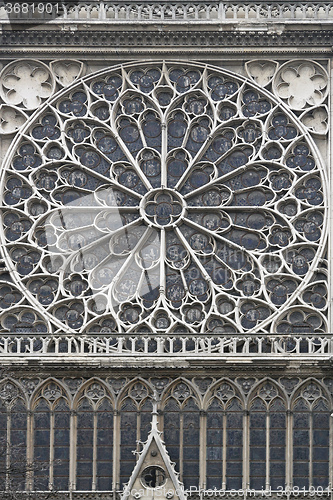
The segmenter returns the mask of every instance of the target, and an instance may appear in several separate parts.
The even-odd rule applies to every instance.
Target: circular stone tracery
[[[147,222],[152,225],[159,228],[163,227],[166,228],[170,226],[174,226],[181,223],[183,217],[184,217],[186,204],[184,200],[180,195],[169,189],[157,189],[149,192],[147,194],[142,200],[140,209],[142,215]]]
[[[172,63],[146,65],[132,64],[91,75],[55,97],[27,125],[7,159],[2,179],[2,242],[13,282],[5,285],[2,304],[4,309],[20,303],[25,295],[38,314],[29,309],[15,321],[13,315],[2,315],[2,328],[11,331],[28,321],[39,325],[40,331],[46,331],[41,318],[55,331],[88,332],[211,332],[215,333],[262,332],[321,332],[325,330],[326,289],[324,272],[318,270],[326,236],[325,176],[315,147],[294,116],[269,93],[233,74],[216,68]]]

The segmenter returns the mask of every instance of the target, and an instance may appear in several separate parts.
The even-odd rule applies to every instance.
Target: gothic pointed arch
[[[119,392],[117,399],[118,409],[121,405],[123,400],[127,397],[131,398],[138,404],[139,404],[147,399],[152,397],[154,393],[154,388],[148,381],[141,377],[135,377],[135,378],[126,383]]]
[[[135,452],[139,452],[140,448],[140,443],[146,441],[151,427],[151,413],[153,408],[152,401],[153,391],[149,383],[138,376],[123,388],[118,397],[118,405],[120,416],[120,438],[121,442],[120,455],[120,480],[122,485],[126,484],[136,463]]]
[[[11,377],[5,377],[0,384],[0,400],[7,406],[12,405],[18,397],[20,398],[25,405],[28,406],[28,400],[27,395],[22,386],[18,381]]]
[[[113,477],[114,425],[114,420],[115,404],[114,397],[106,383],[98,378],[92,378],[85,382],[80,388],[75,397],[74,403],[76,427],[76,488],[79,490],[111,490]]]
[[[70,418],[71,399],[64,385],[61,381],[51,378],[49,378],[37,387],[31,397],[31,404],[33,428],[33,459],[36,466],[33,473],[33,485],[36,490],[43,490],[68,488],[69,480]]]
[[[286,482],[287,432],[287,417],[288,401],[284,389],[274,380],[268,378],[254,386],[249,396],[248,405],[249,410],[250,436],[249,448],[250,452],[250,487],[257,489],[265,488],[269,483],[274,490]]]
[[[76,393],[73,402],[73,407],[75,408],[82,397],[87,397],[95,403],[99,404],[102,399],[106,398],[110,399],[111,403],[115,408],[115,398],[113,393],[108,384],[100,378],[95,377],[85,381],[79,388]]]
[[[178,378],[164,390],[161,405],[161,409],[163,414],[164,430],[164,440],[171,458],[176,464],[176,469],[180,474],[180,478],[186,488],[199,485],[199,456],[200,434],[200,411],[202,407],[201,399],[194,384],[183,378]]]
[[[206,425],[206,480],[208,489],[225,489],[230,490],[242,488],[243,464],[243,420],[245,404],[244,399],[235,383],[227,379],[222,379],[214,383],[210,388],[205,397]]]
[[[293,471],[294,483],[296,486],[308,488],[313,487],[325,487],[329,480],[329,447],[331,431],[331,398],[328,393],[327,388],[316,379],[310,378],[302,383],[294,392],[292,399],[293,433]]]
[[[315,400],[320,397],[326,400],[330,407],[332,407],[332,397],[326,385],[319,380],[313,377],[309,377],[301,382],[294,390],[291,395],[291,406],[293,406],[298,397],[302,397],[306,399],[310,402]]]
[[[247,397],[246,402],[246,407],[249,408],[254,398],[259,397],[261,398],[269,404],[277,397],[282,399],[286,407],[289,408],[289,400],[288,396],[284,387],[275,380],[269,377],[264,378],[253,385]]]
[[[178,377],[167,385],[165,387],[161,395],[161,406],[162,410],[166,403],[167,399],[171,397],[179,401],[180,403],[190,397],[195,399],[197,405],[202,409],[203,405],[202,398],[196,386],[192,381],[187,379],[184,377]]]
[[[211,398],[218,397],[223,403],[227,403],[233,398],[238,398],[242,405],[245,406],[245,402],[244,397],[235,381],[231,380],[228,378],[219,379],[212,384],[211,384],[209,388],[204,396],[203,403],[203,408],[207,410],[207,407],[210,403]]]
[[[34,389],[30,397],[30,408],[33,410],[36,403],[39,398],[44,398],[52,404],[60,398],[65,398],[69,405],[72,399],[69,393],[68,389],[62,381],[53,377],[48,377],[47,379],[40,382]]]
[[[2,472],[0,475],[0,488],[3,492],[6,487],[6,482],[11,487],[15,486],[16,490],[21,490],[25,489],[26,473],[27,429],[28,404],[26,395],[21,385],[11,377],[6,377],[0,384],[0,469]],[[12,470],[14,477],[6,477],[5,471]]]

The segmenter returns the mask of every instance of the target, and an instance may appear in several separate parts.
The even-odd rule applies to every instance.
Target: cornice
[[[12,50],[17,47],[25,51],[29,47],[61,47],[65,48],[76,47],[76,50],[90,50],[98,52],[97,47],[113,51],[125,48],[133,53],[147,52],[162,53],[167,48],[187,48],[204,53],[211,53],[222,48],[231,47],[246,50],[253,48],[290,48],[296,52],[302,52],[308,49],[315,50],[330,49],[333,45],[333,30],[310,30],[285,31],[281,33],[256,31],[197,31],[193,32],[165,31],[147,31],[143,32],[115,31],[73,31],[17,30],[11,31],[7,30],[0,34],[0,47]]]

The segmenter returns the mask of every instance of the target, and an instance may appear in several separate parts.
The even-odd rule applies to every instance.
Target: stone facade
[[[224,496],[251,496],[250,490],[282,497],[290,495],[317,496],[331,494],[333,467],[332,423],[331,250],[331,147],[330,126],[333,7],[330,2],[140,2],[110,2],[9,3],[0,7],[1,37],[0,109],[2,218],[0,288],[0,353],[3,370],[0,385],[0,436],[9,453],[0,457],[0,468],[10,464],[10,449],[22,444],[28,460],[47,464],[42,472],[28,472],[18,489],[52,491],[62,498],[118,498],[131,475],[151,425],[153,406],[158,414],[158,427],[180,479],[195,497],[215,488]]]

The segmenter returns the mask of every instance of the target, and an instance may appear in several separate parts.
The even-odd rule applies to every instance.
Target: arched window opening
[[[225,383],[215,389],[214,394],[207,411],[206,450],[206,482],[207,488],[230,489],[238,489],[242,487],[243,433],[243,409],[240,402],[235,396],[235,389],[230,385]]]
[[[0,385],[0,490],[17,491],[25,490],[28,467],[26,451],[27,429],[27,410],[18,388],[10,381],[6,381]]]
[[[304,400],[300,400],[294,405],[293,416],[293,483],[295,486],[304,487],[308,490],[309,484],[309,471],[310,449],[310,408]]]
[[[7,450],[7,411],[4,402],[0,399],[0,471],[2,471],[2,474],[0,474],[0,487],[3,491],[5,489],[6,481],[6,476],[4,472],[6,470]]]
[[[114,418],[112,405],[108,399],[104,399],[97,409],[97,490],[112,490],[112,480],[113,450],[113,418]]]
[[[16,489],[20,491],[25,489],[26,483],[26,476],[28,468],[27,459],[27,448],[26,444],[27,436],[27,411],[26,406],[21,399],[18,399],[11,408],[10,416],[10,466],[13,471],[12,479],[15,480]]]
[[[298,487],[308,489],[312,487],[316,488],[320,487],[327,488],[329,483],[329,459],[330,413],[327,401],[323,399],[321,389],[315,384],[311,383],[302,390],[293,407],[293,484]]]
[[[186,489],[190,488],[191,486],[195,487],[199,485],[199,456],[200,434],[200,414],[199,409],[194,399],[190,397],[183,406],[181,416],[183,420],[182,425],[183,429],[183,440],[182,438],[183,448],[182,450],[183,454],[182,460],[183,464],[182,471],[182,480]]]
[[[34,413],[34,465],[35,463],[34,472],[34,489],[44,491],[49,489],[50,485],[49,479],[50,469],[50,436],[51,416],[49,404],[45,399],[40,399],[35,408]]]
[[[133,453],[140,450],[139,441],[144,442],[147,438],[151,427],[150,423],[151,421],[152,405],[147,388],[139,382],[130,388],[127,396],[123,401],[121,407],[121,420],[120,471],[120,480],[121,488],[127,482],[134,468],[137,458]]]
[[[80,401],[77,413],[77,452],[76,475],[76,490],[92,490],[93,474],[93,463],[94,441],[94,414],[91,402],[86,398],[84,398]]]
[[[70,448],[70,412],[67,404],[62,398],[55,407],[54,412],[54,462],[53,483],[55,490],[68,490],[69,486],[69,470]]]
[[[199,486],[199,456],[200,434],[200,412],[191,390],[185,383],[179,383],[171,390],[171,396],[167,401],[164,407],[164,440],[170,454],[171,460],[176,463],[176,469],[180,474],[180,478],[183,482],[186,489]]]
[[[180,410],[178,402],[174,398],[169,398],[165,406],[163,411],[164,419],[164,440],[166,444],[168,452],[172,461],[176,464],[175,468],[179,473],[180,467],[180,461],[179,463],[180,455]]]
[[[286,463],[286,409],[284,404],[280,399],[276,399],[270,406],[269,411],[270,426],[269,433],[269,460],[270,468],[269,473],[270,481],[270,485],[273,490],[283,487],[283,490],[285,485]]]
[[[148,436],[149,433],[151,429],[152,411],[152,404],[151,400],[148,399],[141,407],[140,412],[140,440],[143,442],[147,440]]]
[[[214,398],[209,406],[207,414],[207,425],[206,448],[206,484],[208,489],[221,488],[223,479],[223,433],[225,412],[222,407],[218,399]]]
[[[276,489],[285,487],[286,451],[286,407],[284,402],[279,396],[278,391],[273,384],[268,382],[258,389],[250,407],[250,487],[258,490],[264,488],[269,488]]]
[[[0,400],[0,458],[0,469],[2,472],[0,475],[0,486],[4,490],[6,481],[6,476],[4,472],[6,470],[7,452],[7,411],[3,401]]]
[[[330,416],[330,412],[326,401],[321,400],[313,407],[312,420],[313,433],[312,452],[312,462],[313,460],[312,469],[312,483],[315,488],[322,487],[327,488],[329,481],[329,438]]]
[[[243,409],[241,403],[237,400],[235,398],[227,408],[226,419],[227,432],[226,468],[226,487],[228,490],[233,489],[240,489],[242,485],[243,445]]]
[[[51,382],[42,388],[38,396],[35,404],[33,414],[34,436],[34,456],[33,460],[34,480],[33,489],[42,491],[56,489],[59,490],[68,490],[69,484],[69,451],[70,439],[69,435],[70,429],[70,410],[63,390],[56,383]]]
[[[78,404],[77,421],[77,452],[76,475],[76,490],[112,490],[113,432],[113,425],[114,413],[112,404],[108,397],[105,387],[98,383],[94,383],[85,388],[84,393]]]
[[[265,488],[266,478],[266,406],[264,402],[258,398],[252,403],[250,414],[250,488],[259,489]]]
[[[125,400],[125,401],[121,409],[121,441],[120,454],[121,458],[120,467],[120,479],[121,485],[127,482],[135,465],[135,457],[133,453],[137,448],[137,408],[135,404],[132,400]]]

